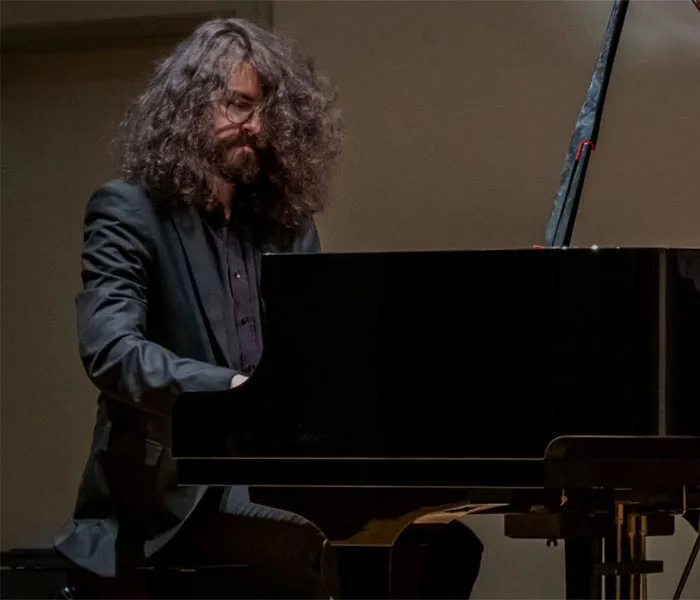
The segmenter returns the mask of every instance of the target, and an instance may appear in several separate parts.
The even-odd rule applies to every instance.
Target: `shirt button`
[[[250,319],[246,317],[245,317],[240,320],[241,325],[246,325],[249,321]]]
[[[239,279],[241,278],[241,274],[239,273],[234,273],[234,277],[235,279]]]

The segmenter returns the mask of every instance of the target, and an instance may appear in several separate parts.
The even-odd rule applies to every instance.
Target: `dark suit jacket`
[[[90,379],[100,391],[92,444],[79,489],[73,518],[56,542],[56,548],[79,565],[104,576],[114,575],[120,563],[127,566],[153,554],[173,537],[202,498],[205,487],[177,487],[170,449],[170,410],[175,399],[183,392],[225,390],[236,373],[230,366],[224,341],[223,291],[213,255],[206,243],[200,215],[191,205],[174,210],[157,209],[141,188],[117,179],[99,188],[90,198],[85,215],[82,263],[83,289],[76,298],[80,356]],[[262,252],[313,252],[321,250],[314,222],[286,248],[270,242],[256,244],[256,259],[259,266]]]

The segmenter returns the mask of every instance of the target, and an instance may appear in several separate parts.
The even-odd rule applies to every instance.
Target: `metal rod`
[[[622,503],[617,503],[616,508],[615,522],[616,524],[616,574],[615,584],[616,594],[616,600],[621,600],[621,577],[619,573],[619,566],[622,560],[622,529],[624,522],[624,507]]]
[[[635,557],[636,531],[636,521],[637,515],[632,511],[627,517],[627,531],[630,556],[630,561],[634,563]],[[629,596],[630,600],[634,600],[635,594],[635,586],[636,580],[635,575],[633,572],[630,576]]]
[[[640,557],[644,562],[646,559],[646,541],[648,530],[647,519],[647,515],[641,515],[640,522],[639,536],[640,538]],[[642,600],[647,600],[647,575],[645,572],[641,577],[641,596]]]

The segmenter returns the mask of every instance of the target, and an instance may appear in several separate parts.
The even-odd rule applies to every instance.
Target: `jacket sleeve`
[[[78,334],[80,356],[90,380],[103,392],[114,399],[139,406],[143,410],[161,415],[168,414],[176,397],[183,392],[226,390],[235,371],[203,362],[180,357],[163,347],[147,339],[147,309],[149,281],[157,275],[151,233],[153,226],[152,209],[144,197],[132,192],[128,193],[108,184],[95,192],[89,200],[85,215],[82,258],[82,276],[83,288],[76,298]]]

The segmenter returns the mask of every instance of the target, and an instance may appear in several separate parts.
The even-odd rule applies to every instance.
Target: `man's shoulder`
[[[146,190],[141,186],[133,182],[120,178],[117,178],[107,181],[95,189],[91,197],[91,201],[97,200],[102,202],[124,204],[129,207],[153,208],[153,202]]]
[[[107,181],[95,189],[90,197],[87,208],[87,213],[96,212],[110,214],[121,219],[130,221],[134,220],[141,222],[155,220],[159,220],[159,211],[147,191],[142,186],[124,179],[116,178]]]

